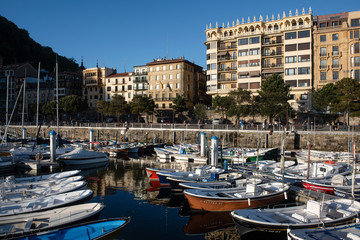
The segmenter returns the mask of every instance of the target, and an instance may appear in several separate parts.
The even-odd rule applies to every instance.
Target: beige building
[[[89,108],[95,109],[96,105],[97,100],[105,100],[105,90],[104,90],[106,82],[105,81],[106,77],[117,72],[115,71],[117,70],[104,67],[102,68],[96,67],[94,68],[88,68],[83,70],[83,97],[85,101],[87,101]]]
[[[106,77],[106,81],[105,88],[106,89],[105,98],[106,101],[111,101],[114,95],[120,95],[124,97],[125,101],[129,102],[132,100],[133,96],[133,87],[134,73],[130,73],[126,72],[128,73],[117,73]]]
[[[314,45],[314,88],[317,89],[321,88],[329,83],[334,83],[339,80],[350,77],[357,80],[360,80],[359,76],[360,64],[359,60],[360,56],[359,49],[360,11],[355,12],[347,12],[327,15],[315,16],[314,19],[314,29],[313,33]]]
[[[274,15],[264,18],[260,16],[259,20],[255,19],[251,22],[249,17],[245,23],[244,17],[241,22],[239,20],[235,23],[220,26],[216,23],[215,27],[209,26],[206,31],[207,61],[207,93],[213,97],[217,95],[227,95],[230,91],[241,88],[253,91],[254,93],[261,88],[261,82],[274,73],[280,74],[283,78],[291,87],[291,98],[290,103],[294,109],[309,109],[310,103],[308,94],[312,88],[312,53],[311,49],[312,43],[312,18],[311,9],[306,14],[304,8],[300,14],[297,9],[293,14],[290,11],[287,17],[284,11],[281,18],[279,13],[275,19]]]
[[[134,66],[134,72],[133,89],[133,94],[136,95],[141,95],[145,96],[147,95],[148,83],[148,75],[147,66],[145,65],[143,66]]]
[[[147,64],[148,74],[148,96],[155,100],[156,110],[172,110],[172,100],[179,95],[184,97],[189,108],[193,108],[194,105],[204,99],[205,99],[205,85],[206,79],[202,67],[190,62],[182,57],[178,59],[159,59]]]

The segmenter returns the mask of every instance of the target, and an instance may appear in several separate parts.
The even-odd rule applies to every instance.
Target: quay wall
[[[59,131],[63,139],[70,139],[89,140],[90,130],[94,130],[94,138],[98,141],[116,140],[119,142],[123,141],[125,134],[125,139],[134,142],[161,143],[175,144],[186,143],[198,143],[202,132],[206,133],[206,138],[209,146],[213,135],[219,139],[219,145],[228,146],[234,146],[250,148],[263,147],[276,147],[281,148],[282,140],[284,137],[284,131],[277,131],[271,132],[263,130],[238,130],[216,129],[189,129],[185,127],[181,128],[153,128],[131,127],[127,128],[123,127],[92,127],[60,126]],[[336,151],[348,151],[351,143],[355,141],[357,146],[360,142],[360,132],[332,131],[299,131],[297,132],[286,132],[286,137],[284,143],[285,150],[307,149],[309,141],[312,146],[311,150]],[[22,130],[21,126],[10,126],[8,130],[9,135],[20,137],[22,136]],[[57,131],[56,126],[46,126],[41,128],[39,135],[41,137],[48,137],[51,130]],[[36,126],[26,126],[27,137],[31,138],[35,136],[36,132]],[[4,131],[4,125],[1,128],[2,135]]]

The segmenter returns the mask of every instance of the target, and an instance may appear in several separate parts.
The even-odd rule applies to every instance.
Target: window
[[[325,69],[326,67],[326,61],[324,58],[322,61],[321,59],[320,66],[321,69]]]
[[[173,70],[173,66],[171,64],[169,67],[169,70]]]
[[[248,50],[240,50],[238,54],[240,55],[238,56],[247,56],[248,54]]]
[[[358,19],[351,19],[351,27],[360,26],[360,18]]]
[[[359,76],[359,72],[360,70],[355,70],[355,74],[354,79],[356,80],[360,80]]]
[[[338,39],[338,34],[332,34],[332,39],[333,41],[337,41]]]
[[[264,38],[264,43],[266,44],[270,44],[270,38]]]
[[[160,76],[158,75],[156,75],[156,80],[160,80]]]
[[[310,68],[308,67],[300,67],[302,68],[298,68],[298,73],[299,75],[310,74]]]
[[[150,66],[149,71],[152,72],[153,70],[152,66],[151,68]]]
[[[172,90],[173,86],[173,84],[169,84],[170,90]]]
[[[149,88],[150,90],[154,89],[152,87],[154,86],[150,85]]]
[[[166,75],[162,75],[162,80],[166,80]]]
[[[339,59],[333,59],[332,63],[332,67],[334,68],[338,68],[339,66]]]
[[[240,68],[249,66],[248,65],[248,61],[246,60],[244,61],[239,61],[238,63],[238,67]]]
[[[173,80],[173,75],[171,73],[169,76],[170,81],[172,78]]]
[[[339,78],[339,72],[337,71],[333,71],[333,80],[338,80]]]
[[[180,64],[177,64],[176,67],[176,69],[180,69]]]
[[[132,86],[130,85],[128,85],[128,90],[132,90]]]
[[[166,70],[166,66],[164,66],[163,65],[162,70]]]
[[[359,53],[359,43],[355,43],[354,46],[354,53]]]
[[[310,37],[310,31],[308,30],[304,31],[299,31],[298,34],[298,38],[301,38]]]
[[[292,56],[290,57],[285,57],[285,63],[296,63],[297,61],[297,57],[296,56]]]
[[[326,35],[320,35],[320,42],[326,42]]]
[[[128,98],[131,98],[131,93],[128,93]]]
[[[354,38],[357,39],[359,38],[359,30],[355,30],[354,33]]]
[[[248,38],[244,38],[246,39],[239,39],[238,41],[238,45],[247,45],[248,43]]]
[[[356,67],[360,66],[360,62],[359,61],[360,57],[355,57],[354,60],[355,61],[354,66]]]
[[[320,80],[321,79],[322,80],[326,80],[326,72],[321,72]]]
[[[249,66],[251,67],[252,66],[260,66],[260,60],[259,59],[257,60],[250,60]]]
[[[111,91],[111,87],[107,87],[107,91]]]
[[[291,44],[289,45],[285,45],[285,51],[287,52],[292,51],[296,51],[297,49],[297,45],[295,44]]]
[[[302,55],[298,56],[298,62],[309,62],[310,60],[310,55]]]
[[[308,99],[308,95],[306,94],[301,94],[300,99],[303,100],[307,100]]]
[[[156,71],[160,71],[158,70],[160,69],[158,65],[156,68]]]
[[[295,80],[287,80],[286,83],[287,84],[291,87],[297,87],[297,81]]]
[[[332,26],[335,27],[339,25],[339,22],[332,22]]]
[[[320,23],[320,28],[323,28],[327,26],[327,24],[325,23]]]
[[[285,40],[292,39],[296,39],[296,32],[292,32],[288,33],[285,33]]]
[[[260,53],[260,49],[258,48],[254,49],[250,49],[249,51],[249,55],[259,55]]]
[[[176,88],[180,88],[180,83],[176,83]]]
[[[296,75],[296,68],[288,68],[286,69],[285,70],[285,75]]]
[[[310,80],[308,79],[304,80],[298,80],[298,87],[306,87],[310,86]]]
[[[305,50],[310,49],[310,43],[299,43],[298,46],[298,50]]]
[[[260,37],[254,37],[250,38],[250,44],[253,44],[260,43]]]
[[[156,84],[156,90],[159,90],[159,84]]]
[[[277,26],[276,24],[274,27],[274,30],[278,30],[279,28],[278,24]]]
[[[338,46],[333,46],[332,49],[332,55],[334,56],[338,56],[339,55]]]

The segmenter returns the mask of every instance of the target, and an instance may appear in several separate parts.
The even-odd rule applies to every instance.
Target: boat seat
[[[295,213],[294,213],[290,216],[293,218],[302,222],[303,223],[308,223],[309,221],[309,220],[305,214]]]
[[[25,231],[32,229],[31,228],[31,224],[32,226],[33,219],[28,219],[25,225],[24,230]]]
[[[289,216],[280,212],[275,212],[275,214],[281,217],[286,219],[287,220],[291,222],[300,223],[304,223],[302,222],[301,221],[297,219],[292,216]]]

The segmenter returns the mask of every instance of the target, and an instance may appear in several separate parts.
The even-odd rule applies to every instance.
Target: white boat
[[[337,174],[346,175],[351,173],[351,168],[346,164],[341,163],[325,162],[317,163],[311,163],[309,171],[308,172],[307,164],[302,164],[287,168],[284,172],[284,181],[291,183],[300,182],[303,180],[307,179],[307,173],[309,173],[308,179],[313,180],[319,179],[330,178]],[[280,169],[272,171],[276,179],[282,181],[283,175]]]
[[[71,171],[67,171],[49,174],[47,175],[43,175],[26,177],[16,178],[14,176],[10,176],[5,179],[7,180],[1,180],[1,182],[7,181],[11,181],[10,180],[15,183],[34,182],[32,183],[39,181],[48,181],[53,180],[70,177],[78,174],[79,172],[80,174],[80,170],[73,170]]]
[[[90,151],[80,148],[78,148],[68,153],[64,154],[57,158],[60,162],[67,166],[72,165],[78,165],[91,164],[104,162],[108,162],[109,158],[105,153],[101,152]]]
[[[307,200],[307,204],[299,206],[283,208],[249,209],[244,209],[232,211],[231,214],[235,223],[240,225],[265,231],[269,231],[280,232],[294,229],[315,228],[335,226],[341,224],[343,224],[354,221],[360,210],[360,204],[359,202],[346,199],[334,199],[321,202],[311,200]]]
[[[290,239],[297,240],[314,240],[323,239],[332,240],[343,239],[347,239],[351,240],[360,239],[360,224],[358,223],[353,223],[355,224],[344,225],[332,227],[313,229],[301,229],[291,230],[288,235]]]
[[[68,192],[77,190],[82,188],[86,186],[87,183],[84,181],[78,181],[74,182],[68,183],[61,185],[56,185],[44,188],[41,188],[36,190],[32,189],[24,190],[20,192],[10,192],[4,191],[6,190],[2,188],[0,192],[0,204],[5,204],[15,202],[27,201],[32,200],[36,198],[41,198],[41,197],[54,195]]]
[[[86,190],[81,190],[45,197],[38,198],[31,201],[23,201],[4,204],[0,205],[0,217],[8,216],[10,215],[21,214],[40,211],[49,210],[54,208],[63,207],[69,205],[77,204],[82,202],[92,197],[93,191],[88,189]]]
[[[31,234],[58,228],[64,226],[73,224],[81,221],[85,221],[91,219],[97,218],[100,213],[104,208],[104,205],[97,203],[89,203],[85,204],[75,205],[69,207],[57,208],[52,210],[37,212],[26,214],[22,214],[10,216],[2,217],[0,219],[0,238],[7,238],[24,237]]]
[[[67,178],[63,178],[51,180],[43,181],[31,182],[27,182],[15,183],[10,179],[7,178],[0,186],[0,188],[2,188],[6,191],[14,193],[15,192],[22,192],[25,190],[37,190],[42,188],[42,189],[53,186],[58,185],[62,185],[77,181],[80,181],[84,178],[81,176],[74,176]]]
[[[334,152],[326,151],[310,150],[310,161],[313,162],[320,162],[329,161],[342,162],[346,163],[353,162],[354,158],[353,154],[349,152]],[[309,150],[302,149],[302,150],[296,153],[296,158],[298,163],[307,163],[309,154]]]
[[[258,178],[245,178],[241,179],[237,179],[233,181],[220,181],[200,182],[183,182],[178,185],[182,187],[185,189],[192,189],[211,190],[218,191],[231,189],[234,190],[244,188],[246,187],[248,183],[257,184],[261,184],[262,180]]]

